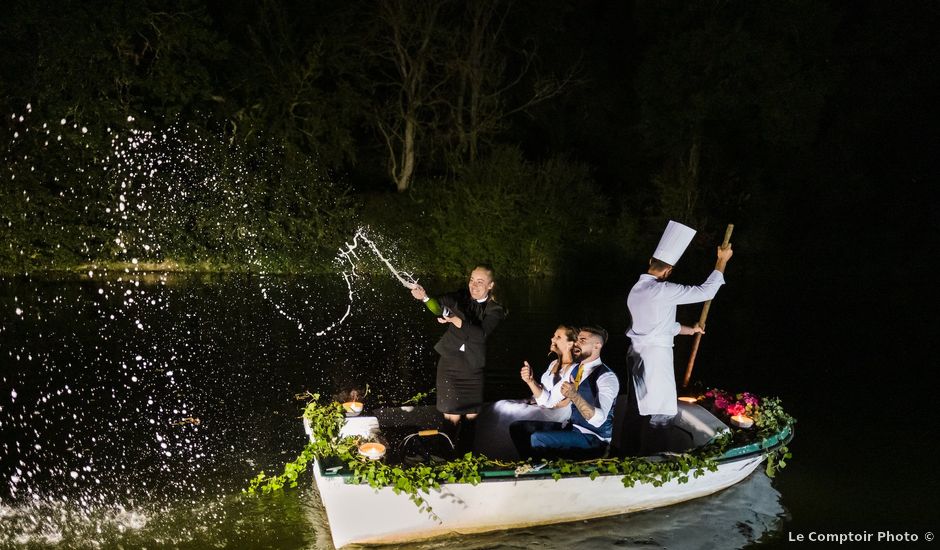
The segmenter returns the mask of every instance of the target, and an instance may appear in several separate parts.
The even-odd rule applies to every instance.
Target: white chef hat
[[[695,230],[677,222],[670,220],[665,230],[653,255],[653,257],[670,265],[675,265],[678,261],[690,243],[696,233]]]

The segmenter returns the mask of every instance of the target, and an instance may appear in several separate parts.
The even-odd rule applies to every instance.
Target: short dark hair
[[[580,331],[588,332],[600,338],[602,346],[605,345],[608,338],[608,332],[604,329],[600,327],[588,325],[589,326],[581,326]]]
[[[665,262],[656,258],[651,258],[649,265],[653,270],[658,271],[664,270],[668,268],[673,267],[672,265]]]

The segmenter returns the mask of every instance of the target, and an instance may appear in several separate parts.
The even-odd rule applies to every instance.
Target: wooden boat
[[[313,470],[316,486],[325,509],[334,545],[339,548],[352,544],[375,544],[398,543],[454,534],[466,534],[565,522],[616,515],[666,506],[711,494],[742,481],[760,465],[766,457],[788,443],[793,435],[793,426],[786,426],[777,433],[758,441],[729,445],[717,459],[717,469],[683,482],[673,479],[658,486],[644,481],[625,488],[620,475],[600,473],[597,477],[560,475],[549,468],[536,467],[531,470],[485,470],[478,484],[446,483],[424,496],[435,515],[420,510],[405,493],[397,494],[389,487],[375,489],[364,483],[351,483],[351,474],[340,466],[329,467],[316,459]],[[406,430],[434,423],[440,415],[432,409],[420,407],[408,410],[393,408],[376,410],[370,415],[347,418],[340,435],[374,436],[378,431]],[[680,446],[700,448],[731,429],[699,404],[681,402],[674,430]],[[482,411],[476,439],[501,437],[486,430],[499,423],[498,403]],[[668,460],[668,454],[647,458],[652,461]]]

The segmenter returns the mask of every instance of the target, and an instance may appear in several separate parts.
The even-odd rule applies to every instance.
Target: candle
[[[371,460],[376,460],[382,458],[385,454],[386,447],[380,443],[371,442],[360,445],[358,449],[360,454]]]
[[[350,416],[356,416],[362,412],[363,408],[363,403],[356,401],[350,401],[342,404],[344,411]]]
[[[699,400],[698,399],[694,397],[682,396],[684,397],[679,397],[678,400],[687,403],[695,403]]]
[[[731,422],[734,426],[742,428],[749,428],[753,425],[754,421],[749,417],[742,414],[731,416]]]

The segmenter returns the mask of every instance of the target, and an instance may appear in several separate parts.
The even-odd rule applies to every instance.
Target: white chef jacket
[[[725,282],[723,274],[715,269],[703,284],[696,286],[681,285],[659,280],[651,274],[642,274],[630,292],[627,301],[633,322],[626,334],[631,340],[634,349],[642,358],[644,365],[642,378],[634,377],[639,413],[643,415],[677,415],[677,397],[672,350],[674,336],[679,333],[681,326],[676,320],[677,305],[703,302],[714,298],[718,290]]]
[[[561,392],[561,384],[566,381],[570,381],[570,377],[573,368],[577,367],[578,363],[573,363],[559,372],[560,377],[558,383],[554,385],[554,377],[551,371],[558,360],[557,359],[551,363],[547,369],[542,375],[540,380],[543,390],[539,396],[535,398],[536,404],[542,407],[549,408],[553,408],[556,404],[565,399]]]

